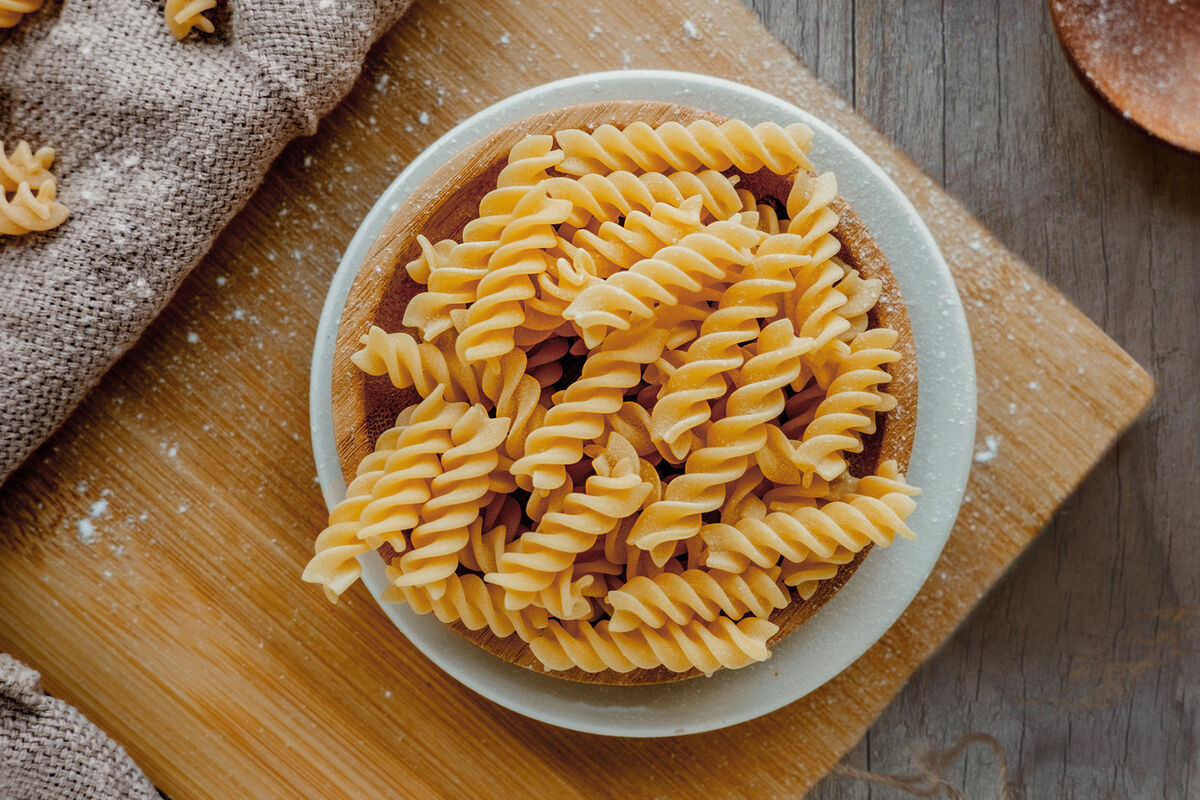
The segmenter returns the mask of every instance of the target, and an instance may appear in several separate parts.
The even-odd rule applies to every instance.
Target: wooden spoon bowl
[[[722,117],[686,106],[656,102],[608,102],[573,106],[537,115],[506,126],[457,155],[433,173],[391,217],[372,246],[351,287],[339,325],[334,358],[332,409],[340,466],[348,484],[379,435],[392,426],[399,411],[420,399],[414,390],[395,390],[387,376],[370,377],[350,362],[362,336],[373,323],[390,332],[408,329],[401,322],[408,301],[424,288],[411,280],[403,266],[420,253],[415,236],[422,232],[432,241],[459,237],[466,223],[477,215],[478,201],[492,188],[512,146],[525,135],[571,128],[590,129],[607,122],[621,127],[639,120],[655,125],[674,120],[685,124],[702,117],[720,123]],[[871,325],[892,327],[901,334],[896,347],[904,358],[892,366],[893,379],[889,391],[897,397],[898,408],[881,417],[877,432],[865,440],[863,452],[851,460],[851,471],[859,476],[871,473],[880,461],[891,458],[906,467],[916,423],[917,375],[912,333],[896,281],[881,251],[851,208],[839,197],[834,206],[842,219],[834,234],[842,243],[841,257],[867,277],[883,281],[883,297],[871,315]],[[662,668],[628,672],[546,671],[519,637],[498,638],[486,629],[471,631],[457,623],[451,627],[476,644],[514,664],[571,680],[618,685],[662,683],[697,676],[697,671],[678,673]],[[867,553],[863,551],[805,601],[793,594],[793,602],[770,617],[781,628],[771,642],[778,641],[814,614],[849,578]],[[785,201],[792,179],[765,172],[743,177],[739,185],[749,187],[757,197]],[[380,551],[386,560],[395,555],[386,545]]]
[[[1159,139],[1192,154],[1200,154],[1200,4],[1172,0],[1049,0],[1050,12],[1058,38],[1078,78],[1093,95],[1128,122]]]

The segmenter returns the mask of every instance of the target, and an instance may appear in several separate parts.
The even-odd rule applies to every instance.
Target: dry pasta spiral
[[[636,522],[630,534],[630,542],[642,549],[650,551],[655,564],[662,564],[671,554],[675,542],[693,537],[701,530],[703,514],[718,510],[725,501],[727,488],[747,471],[751,458],[767,441],[766,422],[778,416],[785,406],[782,388],[793,380],[800,369],[800,358],[811,342],[796,338],[787,319],[768,325],[759,340],[761,351],[751,358],[740,371],[737,388],[730,396],[725,416],[715,421],[708,430],[704,447],[691,454],[686,461],[684,474],[675,477],[667,486],[664,499],[646,509]]]
[[[540,184],[552,198],[570,201],[575,208],[566,222],[576,228],[583,228],[590,223],[613,222],[636,211],[648,213],[657,203],[679,208],[686,198],[698,197],[702,210],[715,219],[727,219],[740,210],[741,204],[732,180],[715,170],[706,170],[700,173],[678,172],[667,174],[652,172],[639,175],[624,170],[605,175],[588,174],[575,178],[548,178]]]
[[[892,379],[883,367],[901,357],[893,348],[898,336],[893,330],[879,329],[860,334],[850,345],[850,353],[838,366],[836,376],[828,388],[826,397],[816,409],[812,422],[805,428],[802,440],[793,453],[792,460],[809,482],[814,473],[827,481],[842,473],[846,466],[844,452],[860,452],[862,448],[861,435],[875,432],[875,413],[888,411],[895,407],[895,399],[878,389]]]
[[[430,482],[431,497],[420,507],[421,522],[410,532],[411,549],[400,558],[398,569],[388,570],[392,584],[400,586],[424,585],[433,600],[439,599],[445,590],[445,580],[457,569],[459,552],[469,539],[469,526],[478,515],[489,488],[489,477],[498,460],[497,452],[507,430],[508,419],[490,419],[481,406],[474,406],[454,424],[451,434],[452,447],[441,457],[442,472]]]
[[[443,472],[438,456],[452,446],[451,432],[470,408],[466,403],[440,403],[443,395],[440,387],[429,397],[435,404],[426,408],[427,401],[420,406],[412,422],[397,439],[395,451],[389,455],[371,489],[371,496],[359,510],[357,537],[373,548],[387,541],[397,554],[407,549],[405,534],[418,524],[423,506],[431,497],[431,481]]]
[[[488,272],[479,282],[477,299],[467,309],[464,326],[460,331],[456,346],[461,357],[469,362],[499,358],[512,350],[514,330],[524,322],[523,302],[535,295],[532,278],[547,269],[548,258],[541,248],[553,247],[557,239],[553,226],[564,222],[571,209],[569,202],[553,200],[542,190],[528,193],[514,208],[512,219],[501,232],[499,245],[488,261]]]
[[[43,147],[34,152],[28,142],[20,141],[15,147],[6,152],[3,143],[0,141],[0,190],[7,192],[15,192],[22,183],[28,184],[31,190],[39,190],[45,182],[54,182],[54,177],[49,171],[54,159],[54,149],[47,147]]]
[[[45,0],[0,0],[0,29],[10,28],[14,27],[20,23],[24,15],[32,13],[40,9]]]
[[[887,547],[897,533],[909,539],[913,534],[903,522],[916,509],[912,496],[918,492],[900,478],[895,462],[889,461],[881,465],[875,480],[860,492],[818,507],[799,507],[790,512],[777,512],[743,517],[733,524],[717,523],[705,526],[700,533],[709,549],[706,564],[709,568],[740,572],[750,564],[767,566],[780,560],[803,563],[811,553],[821,559],[830,559],[841,547],[855,554],[871,543]]]
[[[386,462],[395,454],[399,439],[415,427],[425,425],[447,411],[440,390],[436,390],[418,405],[405,410],[398,418],[395,426],[382,434],[377,441],[374,451],[361,462],[343,500],[331,511],[327,526],[317,537],[314,556],[303,571],[304,580],[322,585],[327,597],[334,602],[362,574],[356,558],[371,547],[358,536],[362,510],[371,502],[374,485],[385,473]]]
[[[609,630],[613,633],[626,632],[642,625],[659,629],[669,622],[684,625],[696,617],[712,623],[721,613],[733,621],[750,614],[767,618],[773,609],[785,607],[790,600],[787,591],[779,585],[780,568],[775,566],[768,569],[752,567],[740,573],[698,569],[690,569],[679,574],[663,573],[653,578],[639,577],[608,593],[606,599],[613,608]]]
[[[535,595],[546,590],[558,576],[570,571],[578,555],[590,549],[599,537],[605,536],[623,519],[637,511],[651,488],[641,477],[638,457],[632,446],[618,435],[612,434],[607,451],[595,460],[595,474],[588,478],[583,492],[573,492],[564,498],[561,511],[551,511],[543,516],[537,528],[522,535],[510,551],[500,557],[498,572],[487,575],[486,580],[508,588],[509,608],[519,608],[535,600]],[[591,612],[587,603],[578,603],[564,618],[578,618]]]
[[[640,381],[643,365],[654,362],[663,349],[664,333],[654,328],[639,327],[609,337],[601,348],[588,358],[579,379],[566,388],[562,398],[547,413],[542,427],[531,432],[528,438],[525,456],[515,462],[511,468],[520,485],[545,490],[556,488],[564,483],[567,465],[576,463],[582,457],[584,442],[597,440],[605,431],[606,415],[618,412],[622,405],[624,393]]]
[[[213,33],[215,29],[212,22],[202,14],[216,7],[216,0],[167,0],[164,12],[167,26],[171,33],[178,39],[183,39],[194,29],[198,29],[204,33],[209,34]]]
[[[470,366],[463,363],[452,350],[448,353],[433,344],[417,341],[407,333],[388,333],[373,325],[359,340],[363,347],[351,356],[352,363],[369,375],[388,375],[392,385],[398,388],[414,387],[421,395],[427,396],[438,386],[444,387],[447,401],[480,402],[478,382]]]
[[[556,138],[565,155],[558,169],[569,174],[606,173],[619,170],[662,171],[668,170],[691,171],[702,169],[726,170],[733,167],[749,173],[765,169],[783,175],[812,167],[807,157],[813,134],[811,129],[799,123],[784,128],[774,123],[763,123],[752,127],[741,121],[731,120],[718,125],[703,119],[685,126],[671,121],[655,128],[638,121],[621,130],[611,125],[601,125],[592,133],[576,130],[559,131]]]
[[[760,233],[735,222],[721,221],[707,226],[704,231],[687,235],[677,244],[662,248],[656,255],[637,262],[629,268],[581,292],[563,315],[576,324],[589,348],[598,345],[609,329],[628,330],[633,317],[650,318],[658,305],[676,305],[681,291],[695,291],[701,289],[705,282],[724,279],[732,267],[745,263],[752,258],[750,249],[761,237]]]
[[[690,344],[683,364],[671,376],[652,413],[653,431],[656,438],[663,441],[680,456],[691,447],[676,447],[681,438],[710,416],[709,402],[722,396],[726,393],[725,374],[744,363],[740,346],[759,337],[760,321],[776,314],[779,298],[796,287],[792,271],[803,259],[773,237],[763,241],[751,261],[720,297],[718,307],[704,319],[697,339]]]
[[[689,198],[677,207],[664,203],[656,203],[649,212],[631,211],[622,225],[609,220],[600,224],[596,233],[588,229],[578,230],[572,239],[573,244],[591,255],[596,265],[596,276],[607,278],[623,270],[625,264],[654,255],[664,246],[674,244],[688,234],[700,231],[703,227],[700,198]]]
[[[543,608],[533,606],[513,611],[504,606],[504,590],[500,587],[485,583],[483,579],[474,574],[462,575],[452,574],[445,579],[445,591],[435,600],[428,589],[418,586],[389,586],[382,597],[387,602],[408,602],[417,613],[432,613],[443,623],[461,622],[468,630],[490,629],[495,636],[504,637],[515,634],[528,643],[537,637],[548,622],[548,612]]]
[[[21,183],[10,201],[0,193],[0,235],[16,235],[50,230],[62,224],[67,218],[69,211],[66,206],[56,200],[56,186],[53,181],[42,183],[35,196],[28,183]]]
[[[765,642],[779,630],[775,624],[757,617],[748,617],[736,623],[723,616],[712,622],[695,620],[683,626],[668,623],[660,629],[639,628],[623,633],[610,632],[606,620],[594,625],[585,621],[559,623],[552,620],[540,637],[530,643],[531,649],[549,670],[563,670],[577,667],[587,672],[597,672],[606,669],[624,673],[637,668],[649,669],[660,666],[679,673],[694,668],[709,675],[720,668],[738,668],[768,658],[770,654]]]

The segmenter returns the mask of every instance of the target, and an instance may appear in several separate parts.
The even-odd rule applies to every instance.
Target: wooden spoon
[[[574,106],[533,116],[502,128],[456,156],[432,174],[391,217],[373,245],[350,290],[339,326],[334,359],[333,416],[340,462],[347,484],[379,435],[393,425],[399,411],[420,399],[413,390],[396,390],[386,376],[368,377],[352,364],[350,357],[360,347],[359,338],[373,323],[390,332],[408,329],[401,322],[407,302],[424,287],[412,282],[403,266],[420,253],[414,237],[422,232],[432,241],[459,237],[465,224],[477,214],[478,201],[494,184],[511,147],[525,135],[574,128],[590,129],[605,122],[623,126],[639,120],[655,125],[674,120],[685,124],[700,118],[722,121],[718,116],[689,107],[659,102],[607,102]],[[916,421],[916,363],[909,320],[894,278],[881,251],[849,206],[839,198],[835,206],[842,219],[835,233],[844,246],[840,255],[866,278],[879,277],[884,283],[884,297],[870,317],[872,325],[890,327],[901,333],[897,348],[905,358],[891,367],[894,378],[888,390],[898,398],[898,409],[881,418],[878,432],[865,441],[864,452],[853,459],[850,470],[859,476],[871,473],[879,461],[892,457],[906,467]],[[620,673],[607,671],[592,674],[579,670],[547,672],[518,637],[498,638],[486,629],[471,631],[456,623],[452,627],[471,641],[514,664],[577,681],[622,685],[662,683],[696,676],[699,672],[676,673],[663,668]],[[806,602],[793,595],[793,603],[771,615],[780,629],[775,642],[804,622],[844,584],[865,556],[865,551],[830,579]],[[785,200],[792,180],[765,172],[743,177],[741,184],[762,198]],[[385,546],[381,551],[385,559],[395,555]]]
[[[1052,0],[1048,2],[1056,33],[1078,77],[1092,93],[1124,119],[1161,140],[1194,154],[1200,154],[1200,2],[1189,0]]]

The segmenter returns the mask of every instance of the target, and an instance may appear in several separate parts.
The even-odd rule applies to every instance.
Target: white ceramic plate
[[[659,686],[619,687],[574,683],[511,665],[460,637],[433,617],[414,614],[405,605],[381,604],[401,632],[444,671],[483,696],[524,715],[574,730],[611,735],[651,737],[701,732],[735,724],[771,712],[813,691],[855,661],[895,622],[920,589],[937,560],[957,515],[971,463],[976,407],[973,357],[965,316],[949,271],[920,216],[883,171],[844,136],[803,110],[763,92],[709,76],[665,71],[621,71],[578,76],[530,89],[487,108],[451,130],[415,159],[381,196],[349,244],[333,280],[319,324],[313,359],[310,394],[311,430],[317,467],[326,503],[332,509],[346,491],[336,452],[331,409],[332,364],[336,332],[351,282],[385,221],[425,178],[455,154],[504,125],[533,114],[581,102],[612,100],[644,100],[678,102],[751,122],[806,123],[817,132],[811,159],[820,171],[835,171],[840,191],[865,222],[890,262],[908,306],[918,357],[918,423],[907,478],[924,491],[909,523],[919,539],[872,551],[846,585],[810,620],[776,646],[772,659],[750,667]],[[362,557],[365,584],[377,599],[386,585],[383,560],[372,551]]]

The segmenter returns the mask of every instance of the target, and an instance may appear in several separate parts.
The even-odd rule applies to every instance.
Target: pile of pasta
[[[897,333],[868,323],[882,287],[839,260],[834,175],[814,176],[807,156],[813,134],[807,126],[699,121],[529,135],[512,147],[508,162],[458,241],[419,239],[421,253],[406,269],[426,289],[411,300],[402,319],[414,333],[370,329],[352,360],[359,368],[421,395],[378,440],[319,536],[304,575],[335,601],[361,574],[356,556],[388,544],[392,551],[385,598],[498,637],[520,636],[547,670],[627,671],[663,667],[676,672],[740,667],[768,658],[773,612],[813,593],[866,546],[914,536],[905,523],[917,493],[889,460],[869,476],[853,477],[847,461],[896,402],[886,391]],[[738,186],[738,177],[765,169],[794,179],[786,203],[773,204]]]
[[[28,142],[22,141],[9,151],[0,141],[0,235],[19,235],[32,232],[50,230],[62,224],[70,213],[67,207],[56,200],[56,181],[50,170],[54,157],[54,151],[46,146],[34,152]]]

